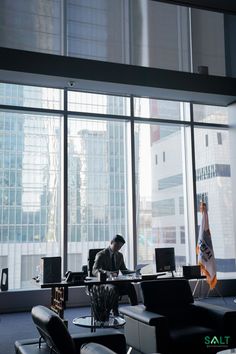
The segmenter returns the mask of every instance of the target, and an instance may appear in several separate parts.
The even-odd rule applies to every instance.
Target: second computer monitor
[[[171,272],[175,271],[175,250],[172,246],[171,248],[155,248],[155,252],[156,268],[156,272]]]

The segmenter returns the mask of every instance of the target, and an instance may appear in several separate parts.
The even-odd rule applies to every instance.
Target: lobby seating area
[[[0,353],[3,354],[7,353],[10,354],[15,354],[15,349],[14,344],[16,340],[21,341],[26,341],[26,339],[39,339],[39,334],[34,323],[33,325],[32,317],[30,312],[22,312],[20,313],[13,313],[1,314],[0,320],[1,336],[1,342]],[[71,333],[72,338],[78,334],[85,335],[91,335],[90,329],[75,326],[72,322],[73,318],[80,316],[85,316],[90,314],[90,307],[75,307],[73,308],[67,308],[65,311],[65,317],[68,321],[68,328],[70,335]],[[198,304],[208,304],[220,306],[230,309],[236,310],[236,305],[234,302],[234,296],[226,296],[224,299],[220,297],[214,296],[207,299],[203,299],[200,301],[194,301]],[[121,311],[127,307],[127,305],[121,305]],[[103,330],[98,329],[97,334],[101,331],[107,331],[107,329]],[[139,352],[133,349],[132,354],[138,353]],[[119,332],[123,333],[124,330],[120,329]]]
[[[73,326],[72,319],[76,316],[83,316],[89,313],[90,308],[67,309],[65,315],[68,320],[68,330],[60,317],[46,307],[39,305],[32,308],[31,327],[36,329],[36,335],[19,335],[15,333],[15,349],[3,344],[4,354],[7,350],[8,354],[48,354],[54,351],[60,354],[73,353],[100,353],[109,354],[113,352],[123,354],[132,346],[132,353],[168,353],[172,354],[189,352],[194,353],[216,353],[225,348],[217,346],[206,346],[205,338],[225,338],[229,338],[226,349],[236,347],[235,327],[236,323],[236,305],[233,297],[212,297],[198,301],[193,299],[191,288],[188,281],[183,279],[165,279],[157,281],[144,281],[140,285],[143,296],[143,302],[135,306],[123,305],[119,308],[126,321],[124,329],[97,329],[96,333],[91,333],[89,329]],[[9,314],[3,315],[1,326],[5,326],[3,317],[12,316],[14,322],[14,316],[23,318],[24,314]],[[24,319],[21,326],[24,333]]]

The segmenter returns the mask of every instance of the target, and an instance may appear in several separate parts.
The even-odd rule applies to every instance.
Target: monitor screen
[[[155,248],[155,252],[156,268],[156,272],[166,272],[170,271],[171,272],[175,271],[175,250],[172,246],[172,248]]]

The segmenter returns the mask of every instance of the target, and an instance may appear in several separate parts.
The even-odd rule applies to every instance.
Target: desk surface
[[[113,284],[131,282],[139,282],[145,279],[143,279],[139,277],[135,278],[130,276],[122,276],[111,279],[107,279],[106,281],[102,282],[97,279],[97,277],[92,277],[83,281],[72,282],[60,281],[62,282],[52,283],[46,283],[40,284],[41,288],[60,287],[64,287],[83,286],[88,286],[104,284]],[[153,280],[157,277],[153,275]]]
[[[127,283],[134,282],[132,283],[137,283],[143,281],[153,280],[176,279],[185,279],[189,280],[194,279],[204,279],[207,277],[203,276],[202,276],[198,278],[187,278],[189,279],[182,277],[160,277],[159,279],[159,274],[145,274],[147,275],[142,275],[142,277],[135,277],[127,275],[125,276],[119,276],[115,278],[111,279],[107,279],[107,280],[103,282],[99,281],[96,277],[92,277],[88,279],[83,281],[71,282],[67,282],[64,280],[60,282],[52,283],[41,283],[40,286],[42,288],[48,288],[65,287],[84,286],[88,286],[104,284],[110,284]]]

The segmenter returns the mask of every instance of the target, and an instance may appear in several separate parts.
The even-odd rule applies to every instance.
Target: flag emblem
[[[209,225],[208,215],[207,210],[206,203],[201,202],[200,206],[200,210],[202,217],[199,232],[198,242],[197,246],[198,262],[201,268],[201,273],[205,275],[208,283],[211,289],[215,287],[217,282],[216,273],[216,263],[214,253]]]

